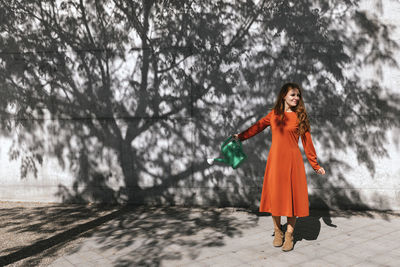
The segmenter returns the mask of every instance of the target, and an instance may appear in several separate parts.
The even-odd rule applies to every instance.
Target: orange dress
[[[299,123],[297,116],[295,112],[285,112],[284,122],[278,117],[273,110],[238,136],[241,141],[245,140],[264,130],[267,126],[271,126],[272,136],[272,143],[267,159],[259,210],[261,212],[268,212],[275,216],[293,216],[302,217],[309,216],[309,207],[307,183],[304,164],[298,144],[299,136],[296,131]],[[315,171],[320,168],[317,162],[316,152],[312,141],[310,132],[308,131],[301,138],[304,150],[309,162]]]

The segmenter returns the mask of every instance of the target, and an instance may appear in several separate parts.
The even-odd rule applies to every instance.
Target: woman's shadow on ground
[[[294,245],[296,245],[296,242],[304,240],[317,240],[321,230],[321,219],[327,226],[337,228],[337,225],[333,224],[332,222],[330,210],[327,204],[321,199],[319,199],[319,205],[318,209],[310,209],[309,216],[305,217],[298,217],[296,221],[294,235]],[[285,231],[287,230],[287,222],[282,226],[282,230]],[[323,205],[324,207],[320,206]]]

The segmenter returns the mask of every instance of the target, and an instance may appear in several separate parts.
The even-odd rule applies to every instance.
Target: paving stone
[[[102,260],[92,261],[88,262],[89,264],[94,266],[97,267],[112,267],[114,266],[112,262],[110,260],[106,259],[100,259]]]
[[[364,260],[355,256],[351,256],[346,254],[342,252],[336,252],[334,253],[325,255],[321,257],[321,261],[322,260],[326,261],[332,264],[336,264],[338,266],[348,266],[360,263],[360,262]]]
[[[336,267],[337,265],[330,263],[321,259],[314,259],[306,262],[300,263],[296,266],[303,267]]]
[[[372,257],[367,258],[373,262],[381,264],[389,264],[391,262],[396,261],[398,265],[397,266],[400,264],[399,260],[398,262],[399,257],[386,254],[387,253],[376,255],[375,255]]]
[[[196,250],[196,254],[192,254],[191,259],[197,261],[213,257],[224,254],[228,251],[226,251],[222,252],[219,248],[212,249],[208,248],[199,248]],[[229,247],[227,246],[227,248],[231,248]],[[188,254],[186,253],[185,253],[186,255]],[[193,257],[194,256],[196,257]]]
[[[398,248],[396,248],[391,250],[387,253],[390,255],[395,255],[400,256],[400,249]]]
[[[327,240],[324,240],[319,242],[319,247],[322,248],[327,249],[331,251],[340,251],[344,249],[349,246],[349,244],[343,241],[338,241],[338,239],[331,239]],[[318,249],[316,249],[317,245],[315,244],[313,244],[313,248],[316,252]]]
[[[196,262],[186,257],[182,257],[181,259],[167,260],[163,260],[160,264],[161,267],[165,267],[174,266],[172,267],[180,266],[184,266],[194,262]]]
[[[265,252],[262,250],[251,247],[253,248],[243,248],[235,252],[234,255],[239,258],[243,261],[246,262],[250,262],[255,260],[253,259],[261,259],[268,256],[274,255],[278,252],[274,251],[271,251]]]
[[[62,258],[58,259],[51,264],[52,266],[61,267],[75,267],[75,265]]]
[[[280,267],[286,267],[294,265],[292,264],[291,264],[286,261],[280,262],[270,258],[266,258],[268,259],[264,259],[255,261],[249,263],[248,262],[246,266],[255,267],[263,267],[267,266]],[[244,264],[243,266],[245,266]]]
[[[104,259],[104,257],[97,253],[95,253],[100,251],[93,252],[95,251],[84,251],[79,253],[78,253],[77,257],[78,256],[81,258],[85,259],[85,261],[92,261]]]
[[[350,234],[352,237],[356,237],[364,239],[373,239],[378,237],[382,235],[383,234],[378,231],[371,231],[367,229],[361,228],[363,229],[357,229],[353,231],[350,232]]]
[[[295,247],[295,251],[300,252],[304,255],[308,256],[307,257],[307,260],[313,260],[313,259],[322,257],[330,254],[335,253],[335,251],[328,249],[324,247],[316,248],[316,246],[310,245],[308,246],[307,246],[299,248]]]
[[[195,262],[200,262],[205,264],[208,266],[244,266],[246,262],[242,261],[238,256],[233,253],[227,253],[229,254],[220,255],[210,258],[201,260]]]
[[[399,266],[399,262],[392,263],[388,262],[384,263],[382,261],[378,260],[371,259],[367,259],[359,264],[353,266],[371,266],[388,267],[397,267]]]
[[[78,265],[86,262],[87,261],[86,259],[81,257],[80,254],[75,254],[73,255],[69,255],[62,257],[66,260],[74,265]]]
[[[396,230],[398,231],[392,231],[394,232],[390,233],[390,236],[394,237],[393,238],[398,240],[399,238],[400,240],[400,230]]]
[[[372,262],[364,261],[361,262],[357,264],[353,265],[351,266],[353,267],[377,267],[377,264]],[[383,265],[378,266],[380,267]]]
[[[183,265],[181,266],[184,267],[210,267],[210,264],[204,263],[206,262],[195,261],[193,262],[192,262],[188,264]],[[165,265],[168,266],[174,267],[178,266],[180,267],[181,265]],[[222,265],[215,264],[216,267],[220,266],[222,267]]]
[[[273,257],[274,261],[286,261],[290,263],[296,264],[300,262],[307,261],[308,261],[309,257],[301,252],[296,250],[294,250],[287,252],[281,251],[281,254]]]
[[[330,229],[326,229],[326,230],[319,232],[318,237],[317,235],[317,240],[322,241],[330,239],[336,237],[340,234],[340,232],[335,230]],[[310,240],[313,241],[315,240]]]
[[[371,245],[367,244],[364,246],[360,246],[362,245],[357,246],[349,247],[341,251],[344,254],[348,255],[352,257],[357,257],[363,259],[367,259],[368,257],[372,257],[376,255],[379,255],[379,252],[375,251]]]

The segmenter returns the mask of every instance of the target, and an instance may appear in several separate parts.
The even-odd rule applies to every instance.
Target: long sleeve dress
[[[309,216],[309,207],[307,183],[305,169],[300,149],[298,145],[299,137],[297,130],[299,122],[295,112],[286,112],[283,123],[279,116],[272,110],[268,114],[246,130],[239,134],[239,139],[243,141],[255,135],[264,130],[267,126],[271,126],[272,136],[272,142],[267,160],[259,209],[260,212],[268,212],[275,216],[304,217]],[[301,137],[304,150],[308,160],[314,170],[318,170],[320,167],[317,162],[316,152],[312,141],[310,132],[308,131]]]

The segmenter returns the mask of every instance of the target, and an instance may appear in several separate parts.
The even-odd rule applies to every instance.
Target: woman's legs
[[[294,229],[296,221],[297,216],[292,216],[294,217],[287,217],[287,231],[291,232],[292,234],[294,231]],[[274,229],[281,229],[281,216],[272,216],[274,225]]]
[[[281,216],[272,216],[274,225],[274,229],[278,229],[281,230]]]
[[[284,234],[282,230],[281,229],[281,216],[271,216],[273,217],[274,229],[274,235],[273,246],[278,247],[282,246],[283,244]]]
[[[292,216],[294,217],[287,217],[287,231],[293,233],[296,221],[297,216]],[[274,225],[274,229],[281,229],[281,216],[272,216]]]
[[[294,217],[287,217],[287,230],[285,234],[285,240],[283,244],[282,249],[284,251],[289,251],[293,249],[294,242],[293,241],[294,238],[293,237],[294,228],[296,220],[296,216],[292,216]]]
[[[296,221],[296,216],[292,216],[294,217],[287,217],[287,231],[293,233]]]

